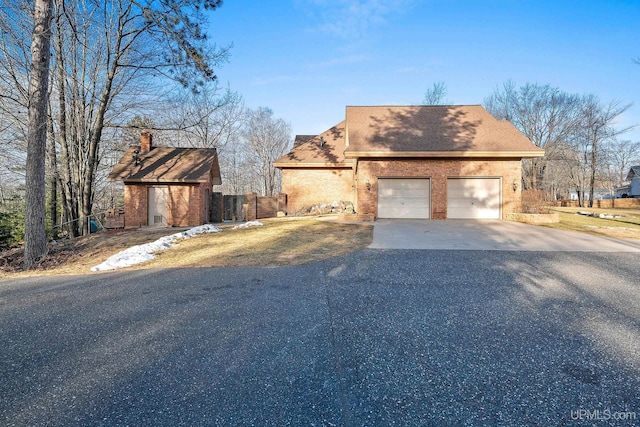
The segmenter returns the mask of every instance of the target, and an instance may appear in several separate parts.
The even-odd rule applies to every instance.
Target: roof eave
[[[209,179],[196,179],[198,180],[190,179],[152,179],[146,178],[142,179],[128,178],[124,178],[112,179],[108,178],[109,181],[121,181],[125,183],[148,184],[169,184],[173,183],[184,184],[193,184],[206,183]],[[213,185],[220,185],[221,181],[220,177],[218,179],[214,178],[213,181]],[[216,184],[216,182],[220,182],[220,183]]]
[[[506,158],[530,158],[543,157],[545,153],[544,150],[534,151],[524,150],[526,151],[392,151],[345,151],[344,156],[348,158],[377,157],[375,158],[408,158],[406,157],[419,158],[485,158],[489,157]]]
[[[276,162],[272,165],[277,168],[306,168],[310,167],[325,168],[350,168],[353,166],[352,162],[297,162],[293,163],[285,162]]]

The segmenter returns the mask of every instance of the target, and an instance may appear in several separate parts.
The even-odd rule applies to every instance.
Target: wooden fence
[[[212,193],[210,215],[209,222],[218,223],[225,221],[243,221],[245,218],[245,213],[246,195],[224,195],[219,192]]]
[[[246,220],[250,221],[263,218],[270,218],[278,216],[278,212],[286,213],[287,197],[285,193],[279,193],[274,196],[258,196],[255,192],[246,194]]]
[[[640,208],[640,198],[622,198],[618,199],[611,199],[593,200],[593,208],[602,208],[606,209],[617,208]],[[578,201],[568,200],[560,201],[560,205],[563,207],[579,207]],[[586,208],[589,202],[585,201],[584,203]]]

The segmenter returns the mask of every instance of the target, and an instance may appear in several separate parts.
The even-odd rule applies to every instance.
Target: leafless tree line
[[[213,68],[227,60],[228,48],[219,48],[207,42],[203,28],[207,12],[220,6],[221,0],[109,0],[105,1],[25,0],[2,0],[0,19],[0,195],[7,188],[21,186],[36,196],[38,200],[27,204],[28,217],[36,217],[37,223],[26,228],[38,231],[38,247],[29,262],[34,262],[43,253],[44,217],[44,188],[48,189],[49,221],[65,223],[72,236],[86,232],[90,217],[96,206],[114,203],[116,198],[105,180],[106,173],[126,145],[137,143],[139,132],[152,116],[161,129],[176,136],[177,142],[185,146],[215,146],[222,152],[242,137],[247,140],[245,118],[251,112],[243,107],[239,95],[228,90],[220,96]],[[276,188],[268,183],[262,187],[266,193]],[[37,116],[30,112],[37,110],[45,116]],[[34,80],[33,71],[41,71]]]
[[[632,106],[618,101],[604,103],[595,95],[569,94],[553,86],[528,83],[519,87],[511,80],[495,89],[493,93],[484,100],[484,106],[496,118],[509,121],[537,146],[546,150],[543,158],[527,159],[523,160],[523,188],[541,191],[554,199],[566,198],[570,191],[575,191],[581,206],[593,204],[596,189],[605,189],[613,195],[615,188],[622,185],[631,165],[640,164],[640,142],[632,142],[621,137],[634,126],[620,126],[620,117]],[[442,105],[450,103],[446,99],[447,89],[445,83],[439,81],[426,91],[423,104],[430,105]]]
[[[545,157],[525,160],[523,166],[524,189],[544,190],[554,198],[565,198],[569,191],[576,191],[581,206],[593,204],[595,190],[605,188],[613,192],[614,188],[622,184],[629,167],[640,159],[640,142],[633,142],[621,139],[622,135],[630,130],[633,126],[620,126],[621,116],[632,106],[619,101],[603,102],[594,94],[582,95],[566,93],[552,86],[527,83],[519,87],[509,81],[494,91],[484,102],[485,106],[496,118],[510,121],[538,147],[545,149]]]
[[[182,93],[166,104],[167,108],[158,114],[162,123],[147,123],[146,128],[156,129],[159,143],[164,145],[201,148],[216,148],[218,153],[223,183],[218,190],[228,194],[244,194],[250,192],[256,192],[262,195],[272,195],[281,190],[280,172],[272,166],[274,161],[286,153],[292,144],[291,125],[283,119],[275,117],[273,111],[265,106],[255,109],[245,108],[241,95],[228,88],[224,89],[212,83],[198,93]]]

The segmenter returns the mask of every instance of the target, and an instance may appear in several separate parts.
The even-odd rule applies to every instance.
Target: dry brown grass
[[[158,257],[144,266],[148,268],[177,267],[264,266],[295,265],[318,261],[346,254],[364,248],[372,242],[372,225],[345,224],[307,219],[301,220],[275,220],[263,221],[265,226],[234,230],[226,229],[221,232],[183,241],[175,249],[158,253]]]
[[[230,227],[223,227],[222,232],[202,235],[180,242],[175,247],[156,253],[157,258],[149,262],[130,267],[129,269],[182,267],[267,266],[294,265],[318,261],[346,254],[366,247],[372,242],[373,226],[322,221],[312,218],[301,219],[283,219],[261,220],[265,226],[234,230]],[[43,262],[32,271],[20,272],[21,255],[19,250],[9,251],[0,254],[0,274],[11,276],[75,274],[90,274],[90,268],[102,262],[115,253],[132,246],[153,241],[160,237],[175,233],[182,229],[145,229],[115,233],[101,233],[85,238],[58,243]]]

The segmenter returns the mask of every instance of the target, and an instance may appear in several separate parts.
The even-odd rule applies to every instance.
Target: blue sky
[[[249,108],[270,107],[275,115],[291,122],[294,134],[318,134],[343,120],[346,105],[381,105],[420,104],[428,87],[442,80],[447,86],[449,100],[456,104],[480,104],[496,87],[511,79],[519,85],[528,82],[552,85],[571,93],[595,93],[605,102],[616,100],[635,104],[620,120],[622,126],[640,123],[640,65],[633,63],[633,58],[640,58],[640,0],[564,1],[481,0],[476,1],[432,0],[302,0],[256,1],[225,0],[221,8],[210,15],[209,37],[219,45],[233,44],[229,63],[218,69],[218,79],[240,93]],[[628,133],[623,139],[640,140],[640,128]]]

